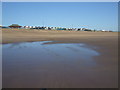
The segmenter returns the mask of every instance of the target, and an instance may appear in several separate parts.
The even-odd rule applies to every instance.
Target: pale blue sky
[[[3,2],[119,2],[119,0],[0,0]]]
[[[101,30],[99,29],[111,30],[115,31],[118,30],[118,3],[116,2],[3,2],[2,6],[3,24],[4,25],[19,24],[19,25],[41,26],[45,25],[46,26],[61,27],[65,27],[86,28],[94,29]]]

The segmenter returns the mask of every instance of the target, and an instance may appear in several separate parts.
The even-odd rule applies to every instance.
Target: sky
[[[8,26],[12,24],[18,24],[24,26],[46,26],[57,27],[76,28],[86,28],[100,30],[108,30],[117,31],[118,29],[118,3],[116,2],[2,2],[2,25]]]
[[[119,2],[119,0],[0,0],[3,2]]]

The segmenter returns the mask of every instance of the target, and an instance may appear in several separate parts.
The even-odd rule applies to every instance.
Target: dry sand
[[[13,29],[15,30],[9,29],[3,29],[2,32],[2,43],[8,43],[19,42],[34,41],[47,41],[45,40],[49,41],[47,40],[56,41],[60,41],[64,42],[62,41],[69,42],[89,42],[93,43],[93,42],[97,43],[98,40],[98,44],[101,40],[105,39],[114,40],[112,39],[118,40],[116,39],[117,37],[117,33],[115,32],[93,32],[77,31],[71,31],[55,30],[34,30],[18,29]],[[107,42],[109,43],[108,40]],[[103,40],[102,42],[104,42]]]
[[[31,30],[17,29],[12,30],[7,29],[3,29],[2,32],[2,42],[3,44],[8,43],[20,42],[33,41],[55,41],[58,43],[85,43],[89,45],[90,46],[94,46],[101,47],[96,49],[94,48],[92,49],[94,49],[100,52],[101,54],[100,56],[96,56],[95,58],[97,63],[100,64],[96,67],[98,68],[94,68],[90,71],[96,71],[96,73],[94,76],[94,77],[96,80],[100,80],[100,84],[99,85],[94,83],[94,87],[97,88],[97,87],[106,88],[117,88],[118,86],[118,33],[116,32],[94,32],[76,31],[66,31],[44,30]],[[82,85],[79,87],[90,87],[91,84],[89,83],[85,85],[80,84]],[[99,75],[97,74],[101,74],[100,78]],[[68,88],[71,87],[70,85]]]

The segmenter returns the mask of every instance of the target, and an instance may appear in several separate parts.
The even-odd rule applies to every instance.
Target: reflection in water
[[[86,77],[86,75],[90,73],[89,68],[92,68],[97,65],[96,64],[94,58],[92,57],[100,55],[99,54],[99,53],[91,49],[86,47],[85,44],[73,43],[75,44],[71,43],[47,44],[44,43],[53,42],[51,41],[44,41],[40,42],[28,42],[22,43],[4,44],[3,47],[3,87],[8,88],[13,87],[26,87],[30,88],[31,87],[35,88],[58,87],[68,87],[72,86],[74,87],[79,86],[79,84],[83,79],[87,79],[89,76]],[[86,82],[83,82],[84,86]]]

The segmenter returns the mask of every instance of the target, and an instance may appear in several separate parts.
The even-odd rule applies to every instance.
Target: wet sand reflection
[[[104,84],[100,79],[98,81],[98,78],[102,77],[97,73],[100,72],[93,69],[97,67],[97,63],[95,62],[94,57],[100,55],[100,53],[90,48],[86,47],[87,46],[86,44],[76,43],[64,43],[48,44],[44,44],[53,41],[43,41],[39,42],[28,42],[22,43],[4,44],[3,47],[3,87],[6,88],[76,88],[83,88],[88,87],[88,88],[96,86],[96,87],[101,85]]]

